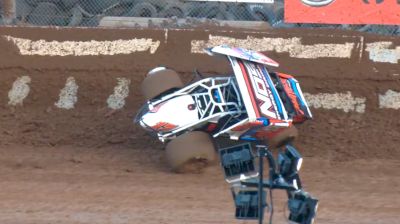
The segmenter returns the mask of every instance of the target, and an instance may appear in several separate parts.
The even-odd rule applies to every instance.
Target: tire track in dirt
[[[170,173],[159,150],[148,147],[112,147],[98,148],[13,146],[14,147],[0,147],[0,189],[0,223],[113,223],[117,224],[134,223],[154,224],[159,223],[183,224],[188,223],[244,223],[234,219],[233,201],[228,186],[223,180],[223,175],[219,167],[210,167],[203,174],[179,175]],[[380,223],[385,224],[396,223],[400,207],[399,188],[400,183],[396,173],[399,168],[398,160],[359,159],[351,161],[334,161],[327,159],[305,157],[304,164],[301,173],[305,189],[318,196],[321,202],[316,222],[333,224],[350,223]],[[286,196],[284,192],[274,191],[275,207],[274,223],[286,223],[284,211]]]

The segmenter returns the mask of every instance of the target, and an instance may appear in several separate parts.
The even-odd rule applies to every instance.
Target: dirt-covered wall
[[[131,122],[142,101],[139,85],[147,71],[156,65],[165,65],[179,71],[187,81],[195,68],[204,73],[225,74],[231,72],[227,61],[222,58],[214,58],[202,53],[201,48],[222,44],[244,47],[264,52],[281,64],[277,70],[295,75],[302,84],[306,97],[313,108],[314,120],[300,126],[301,137],[297,142],[305,155],[310,156],[316,154],[334,159],[344,159],[359,156],[364,158],[373,156],[389,158],[400,155],[397,145],[400,140],[400,70],[398,64],[400,57],[400,39],[395,37],[383,37],[339,31],[279,30],[260,32],[230,30],[190,30],[74,29],[14,28],[0,28],[0,144],[60,145],[93,146],[99,147],[109,144],[128,146],[138,146],[151,143],[155,147],[162,147]]]

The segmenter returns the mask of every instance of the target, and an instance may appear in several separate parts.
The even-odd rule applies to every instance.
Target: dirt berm
[[[381,37],[334,31],[317,31],[281,30],[264,32],[184,30],[130,30],[74,29],[12,28],[0,28],[0,144],[48,145],[53,146],[65,145],[92,146],[98,147],[110,144],[115,144],[133,147],[144,144],[154,144],[154,147],[162,147],[131,122],[142,101],[139,85],[147,71],[156,65],[164,65],[176,69],[188,80],[195,68],[202,72],[210,74],[226,74],[231,72],[228,64],[225,60],[197,53],[195,48],[210,44],[217,39],[223,37],[232,39],[226,40],[229,44],[241,44],[237,40],[251,38],[246,42],[250,47],[264,46],[261,38],[285,39],[284,46],[277,47],[266,53],[281,64],[277,70],[294,75],[301,83],[304,91],[311,95],[343,93],[365,102],[360,111],[345,109],[333,105],[313,110],[315,119],[299,127],[301,136],[297,143],[306,156],[320,156],[339,159],[349,159],[353,157],[376,157],[391,158],[400,156],[398,148],[400,123],[398,110],[392,109],[381,109],[378,100],[380,94],[385,94],[387,90],[400,91],[398,64],[394,63],[373,62],[368,55],[366,44],[386,41],[395,46],[400,42],[398,38]],[[107,100],[117,84],[117,78],[124,78],[129,81],[129,91],[122,109],[112,110],[107,105]],[[66,110],[55,106],[68,77],[73,77],[74,83],[78,86],[76,99],[72,109]],[[28,76],[27,86],[30,90],[26,97],[14,106],[10,105],[10,92],[15,81],[22,76]],[[338,49],[329,56],[315,52],[334,44],[340,44],[335,48],[348,47],[345,49]],[[301,49],[293,38],[301,38]],[[353,43],[353,48],[349,48],[346,44]],[[325,104],[333,100],[327,97]],[[290,49],[282,49],[285,45]],[[306,48],[312,46],[318,48]]]

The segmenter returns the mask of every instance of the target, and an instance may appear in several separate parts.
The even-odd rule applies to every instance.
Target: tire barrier
[[[76,26],[89,27],[98,26],[101,19],[106,16],[119,17],[176,18],[183,18],[188,17],[202,19],[209,19],[237,21],[266,21],[271,27],[278,28],[293,28],[297,27],[308,28],[326,28],[352,30],[356,31],[374,33],[382,35],[400,35],[400,26],[372,25],[352,25],[290,24],[284,23],[284,7],[283,0],[276,0],[274,4],[238,3],[198,2],[177,1],[169,0],[164,1],[150,0],[17,0],[17,25],[21,25],[26,24],[40,26],[65,26],[78,27]],[[320,0],[303,0],[308,4],[315,5],[324,4],[332,1]],[[0,8],[0,24],[2,23],[1,12]]]
[[[158,17],[158,15],[157,8],[152,4],[148,2],[142,2],[135,5],[125,14],[125,16],[132,17]]]
[[[38,25],[42,26],[47,25],[62,25],[61,21],[62,17],[59,16],[61,16],[61,12],[59,8],[56,4],[49,2],[41,2],[37,4],[37,5],[28,16],[27,18],[27,22],[34,25]]]
[[[174,6],[170,6],[170,7],[164,9],[160,12],[160,16],[164,18],[172,18],[174,17],[179,18],[183,18],[184,16],[184,10],[183,12],[182,8]]]

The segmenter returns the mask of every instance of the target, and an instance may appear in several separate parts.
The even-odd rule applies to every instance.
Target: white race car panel
[[[199,122],[198,110],[196,106],[193,98],[189,95],[182,95],[177,97],[176,97],[157,105],[156,107],[150,109],[150,111],[143,116],[141,122],[145,125],[159,131],[169,131],[176,127],[180,127]]]
[[[207,53],[212,54],[220,54],[237,58],[243,59],[248,61],[252,61],[258,63],[275,67],[279,67],[279,63],[261,53],[254,51],[248,50],[241,48],[232,48],[228,46],[224,45],[220,45],[222,46],[217,46],[212,48],[206,49]]]
[[[287,113],[280,98],[277,94],[277,92],[267,71],[261,64],[257,64],[253,62],[245,61],[232,57],[228,57],[232,65],[237,82],[249,117],[249,122],[254,121],[258,118],[265,117],[274,119],[287,121],[288,117]]]
[[[274,97],[274,91],[277,96],[277,92],[267,71],[262,65],[251,62],[243,61],[244,65],[247,70],[247,74],[250,79],[254,93],[255,97],[259,102],[258,107],[262,115],[271,118],[281,120],[287,120],[288,118],[287,113],[279,96]]]
[[[236,58],[230,57],[229,58],[236,77],[236,78],[241,94],[247,113],[250,121],[254,121],[258,118],[257,117],[256,111],[252,104],[251,96],[246,85],[245,77],[242,75],[240,66],[239,65]]]

